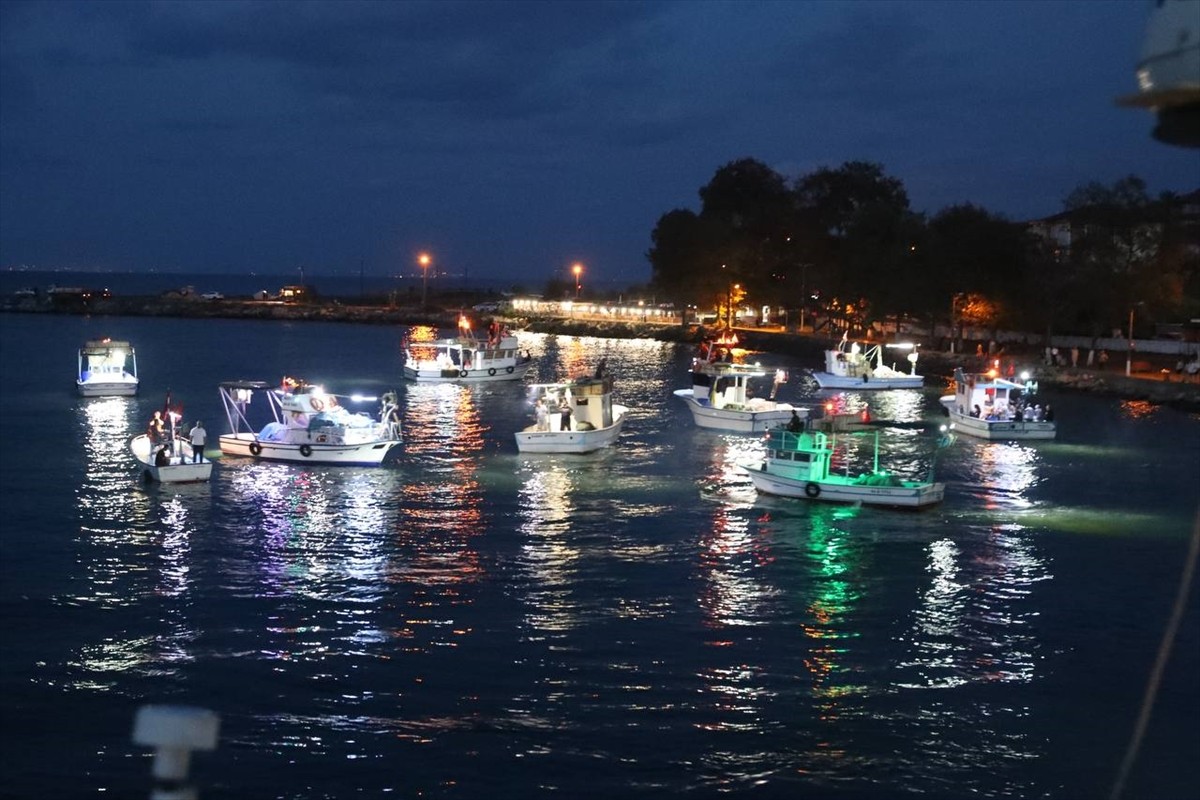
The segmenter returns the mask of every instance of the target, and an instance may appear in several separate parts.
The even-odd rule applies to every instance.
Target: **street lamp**
[[[805,312],[808,299],[807,290],[807,269],[809,265],[806,261],[800,265],[802,270],[802,284],[799,329],[799,333],[803,334],[805,323]]]
[[[1125,377],[1130,377],[1131,373],[1132,353],[1134,345],[1133,335],[1134,313],[1134,309],[1132,306],[1129,313],[1128,336],[1127,357],[1125,373]]]
[[[571,268],[575,278],[575,296],[577,300],[580,296],[581,286],[581,275],[583,271],[583,266],[579,263],[575,263]]]
[[[422,269],[422,307],[426,307],[427,289],[427,282],[428,268],[431,263],[431,257],[426,253],[421,253],[418,257],[418,262]]]

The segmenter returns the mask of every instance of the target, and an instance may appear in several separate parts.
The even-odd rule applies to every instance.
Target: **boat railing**
[[[770,430],[768,437],[768,448],[773,451],[777,450],[790,451],[805,451],[830,449],[828,438],[824,432],[811,430],[795,432],[783,427]],[[806,447],[803,438],[806,434],[809,438],[809,443]]]

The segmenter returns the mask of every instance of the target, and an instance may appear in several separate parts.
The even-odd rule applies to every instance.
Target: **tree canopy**
[[[850,307],[859,323],[909,316],[934,321],[961,321],[965,314],[978,324],[1097,334],[1121,321],[1133,297],[1164,320],[1200,312],[1200,221],[1184,200],[1171,194],[1151,199],[1142,180],[1131,175],[1110,185],[1092,182],[1077,187],[1064,199],[1062,215],[1020,224],[971,203],[949,206],[928,218],[912,210],[903,182],[873,162],[853,161],[789,179],[756,159],[745,158],[723,165],[699,191],[699,212],[679,208],[662,215],[651,234],[650,260],[654,291],[687,303],[723,309],[735,285],[751,303],[843,313]]]

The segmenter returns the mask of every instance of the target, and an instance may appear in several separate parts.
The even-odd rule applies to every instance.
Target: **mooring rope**
[[[1173,610],[1163,634],[1157,657],[1148,682],[1135,728],[1110,795],[1110,800],[1119,800],[1136,759],[1149,722],[1150,716],[1173,645],[1186,608],[1186,603],[1193,581],[1200,548],[1200,508],[1198,508],[1187,557],[1185,561]]]

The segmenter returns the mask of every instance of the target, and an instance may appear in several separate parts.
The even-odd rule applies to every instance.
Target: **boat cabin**
[[[955,390],[953,410],[962,415],[988,420],[1008,420],[1014,418],[1017,412],[1037,390],[1037,384],[1031,380],[1021,384],[989,373],[967,374],[959,367],[955,372]]]
[[[558,384],[544,384],[533,387],[539,394],[538,400],[546,410],[546,430],[555,432],[565,430],[600,430],[612,426],[614,421],[611,395],[614,381],[609,375],[595,378],[586,378]],[[562,411],[569,408],[569,414],[564,417]],[[562,427],[565,421],[566,428]]]
[[[83,381],[94,381],[131,376],[136,377],[136,357],[132,346],[126,341],[105,339],[87,341],[79,353],[79,378]]]
[[[749,395],[749,383],[752,378],[766,377],[769,373],[756,365],[746,365],[727,362],[710,362],[692,371],[692,396],[698,403],[718,409],[740,410],[749,407],[752,399]],[[781,369],[774,371],[774,378],[769,398],[774,399],[780,386],[787,381],[787,372]]]
[[[767,459],[763,466],[765,470],[775,476],[796,481],[826,482],[830,481],[865,486],[900,486],[904,483],[893,475],[879,469],[879,430],[873,429],[865,434],[874,436],[873,464],[870,472],[864,472],[855,477],[830,474],[835,448],[835,438],[821,431],[808,429],[801,432],[795,432],[784,429],[774,429],[768,433],[767,450]]]
[[[809,430],[794,432],[781,428],[769,431],[767,442],[767,457],[772,474],[798,481],[822,481],[828,477],[833,453],[832,440],[823,432]]]

